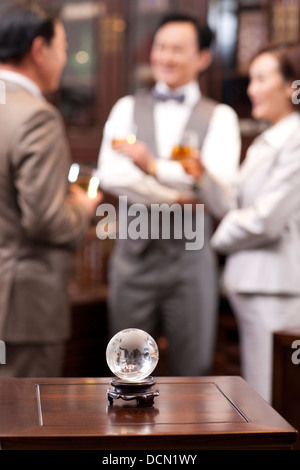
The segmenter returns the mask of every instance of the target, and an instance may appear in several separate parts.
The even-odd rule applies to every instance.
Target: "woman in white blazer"
[[[300,113],[300,106],[295,106],[295,88],[291,87],[295,80],[300,79],[300,73],[297,68],[300,61],[299,49],[280,46],[267,48],[258,54],[250,64],[250,81],[248,92],[252,105],[252,115],[256,119],[270,122],[270,127],[253,142],[241,166],[233,197],[230,202],[230,209],[223,217],[211,241],[213,247],[220,253],[227,255],[224,274],[224,286],[238,322],[241,351],[242,372],[245,379],[264,399],[271,403],[272,379],[272,340],[274,331],[290,328],[300,328]],[[215,184],[202,166],[198,164],[199,188]],[[217,206],[215,210],[225,207],[225,198],[218,202],[219,191],[212,190],[211,200],[203,201],[210,205]],[[198,175],[193,170],[187,169],[192,175]]]

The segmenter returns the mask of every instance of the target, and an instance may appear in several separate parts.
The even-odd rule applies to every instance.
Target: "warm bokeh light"
[[[81,50],[83,51],[79,51],[76,55],[76,61],[80,64],[86,64],[89,60],[90,59],[89,54],[85,51]]]

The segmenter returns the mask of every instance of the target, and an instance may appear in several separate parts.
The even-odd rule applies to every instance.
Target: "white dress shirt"
[[[156,178],[147,175],[141,170],[128,158],[114,151],[111,145],[112,138],[122,134],[125,135],[133,131],[133,118],[135,98],[131,95],[121,98],[112,109],[105,128],[99,156],[98,172],[101,180],[101,187],[117,195],[127,195],[131,202],[140,202],[148,205],[152,203],[173,203],[182,194],[191,195],[194,181],[183,169],[180,163],[170,160],[173,146],[178,143],[194,107],[201,97],[201,92],[196,82],[192,82],[176,91],[185,94],[184,103],[179,103],[173,100],[155,102],[154,115],[155,131],[158,153]],[[208,170],[225,184],[230,184],[236,175],[239,164],[241,148],[239,122],[236,114],[228,105],[218,104],[215,109],[202,147],[202,159]],[[159,82],[156,86],[161,93],[167,91],[166,85]]]
[[[2,70],[0,67],[0,80],[8,81],[24,88],[37,98],[44,99],[44,98],[40,89],[35,82],[24,75],[16,72],[7,70]]]

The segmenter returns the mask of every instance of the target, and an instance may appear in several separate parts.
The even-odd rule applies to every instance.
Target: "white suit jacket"
[[[212,245],[218,252],[228,255],[224,273],[224,285],[227,292],[300,295],[300,114],[293,113],[265,132],[255,140],[249,149],[239,174],[234,201],[227,200],[231,208],[219,225],[211,241]],[[224,207],[224,198],[221,203]]]

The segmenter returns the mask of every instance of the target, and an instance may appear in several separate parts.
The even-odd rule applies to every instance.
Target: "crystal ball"
[[[149,334],[142,330],[133,328],[129,328],[118,332],[108,343],[106,351],[106,359],[109,367],[113,374],[127,382],[139,382],[149,376],[153,371],[158,363],[159,355],[158,347],[154,339]]]

